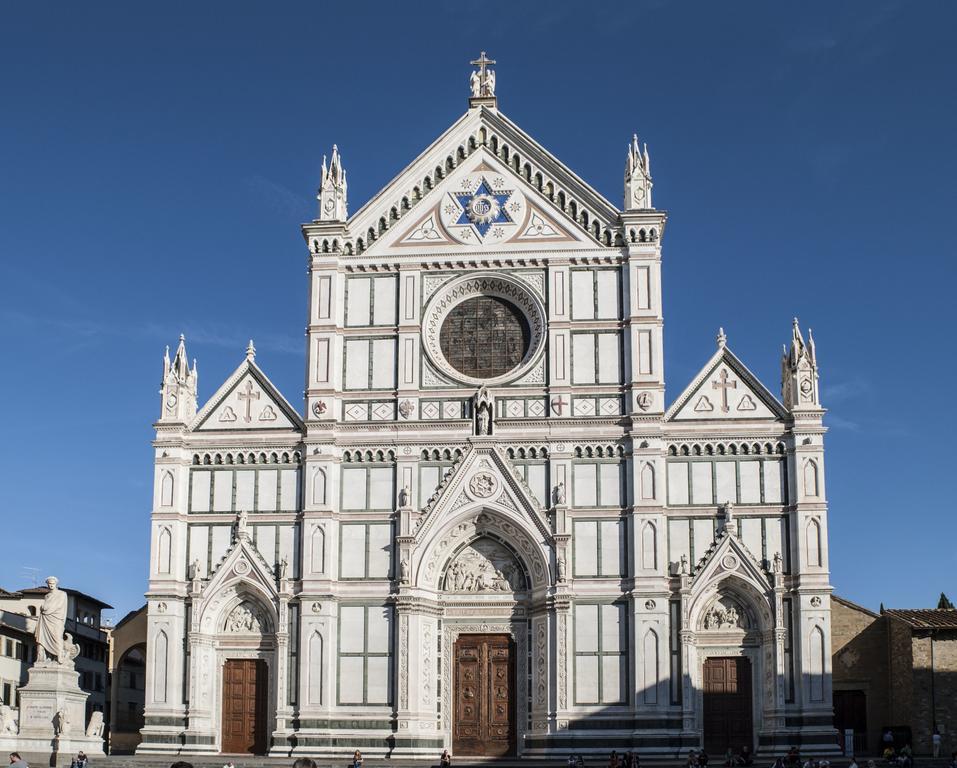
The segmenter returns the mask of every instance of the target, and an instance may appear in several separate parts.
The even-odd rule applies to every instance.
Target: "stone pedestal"
[[[80,750],[92,757],[104,755],[102,726],[92,728],[96,735],[87,735],[85,707],[88,696],[78,685],[78,674],[73,667],[49,661],[38,663],[29,669],[28,683],[20,689],[19,731],[15,734],[7,733],[0,735],[0,753],[16,751],[31,763],[53,766],[68,762]]]

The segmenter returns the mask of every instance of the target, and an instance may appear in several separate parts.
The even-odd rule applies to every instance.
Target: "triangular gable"
[[[692,592],[697,592],[700,588],[709,584],[716,578],[732,574],[749,582],[761,592],[767,593],[773,587],[761,565],[740,539],[734,534],[725,529],[696,566],[695,574],[691,582]]]
[[[545,514],[529,487],[516,474],[508,459],[497,449],[490,445],[471,445],[454,465],[427,504],[414,534],[419,542],[424,541],[430,531],[440,519],[467,505],[484,502],[508,509],[529,521],[537,530],[544,540],[551,541],[551,534]]]
[[[767,419],[779,420],[787,418],[787,413],[783,406],[725,345],[718,349],[701,371],[666,412],[665,419],[671,421],[708,420],[744,420]]]
[[[303,431],[303,422],[294,409],[251,358],[247,358],[233,373],[198,413],[190,426],[190,431],[226,431],[260,429]]]
[[[413,248],[419,251],[432,248],[447,252],[450,247],[483,249],[489,247],[536,247],[546,243],[591,248],[595,247],[595,241],[583,229],[523,178],[484,147],[465,159],[439,183],[417,207],[416,215],[397,222],[371,246],[378,252],[393,249],[400,252]]]
[[[210,581],[204,586],[203,595],[213,595],[224,586],[236,580],[255,585],[266,598],[275,599],[278,595],[273,571],[251,541],[248,535],[244,534],[237,537],[218,564],[214,564]]]
[[[363,240],[363,247],[381,249],[390,231],[401,227],[403,238],[387,238],[392,245],[415,232],[415,228],[406,226],[404,219],[410,215],[419,227],[428,219],[419,211],[442,211],[439,200],[448,189],[447,181],[464,164],[477,154],[499,161],[500,168],[510,186],[520,183],[523,191],[534,188],[525,166],[535,169],[534,174],[542,176],[542,188],[551,188],[554,198],[559,194],[567,201],[575,201],[576,210],[587,212],[590,223],[598,220],[603,228],[616,226],[619,213],[616,207],[503,114],[484,106],[469,110],[347,221],[351,237]],[[539,194],[537,202],[544,232],[566,229],[573,238],[594,246],[597,241],[556,204]],[[500,149],[508,146],[510,160],[520,157],[519,164],[501,162],[492,149],[493,144]],[[522,231],[532,237],[544,237],[537,230],[538,225],[529,221]],[[437,242],[437,234],[429,228],[418,236]],[[382,232],[383,222],[389,231]],[[550,211],[546,218],[540,214]]]

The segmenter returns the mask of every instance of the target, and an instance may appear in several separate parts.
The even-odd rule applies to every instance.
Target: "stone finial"
[[[255,360],[256,350],[254,343],[252,339],[250,339],[246,351],[246,358],[251,362]]]
[[[717,345],[720,350],[726,347],[727,341],[727,337],[723,328],[724,327],[720,327],[716,338]]]

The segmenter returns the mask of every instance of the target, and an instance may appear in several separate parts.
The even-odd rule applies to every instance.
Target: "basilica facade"
[[[344,160],[336,147],[323,166],[317,219],[303,225],[309,279],[305,401],[301,412],[268,380],[251,343],[239,366],[200,408],[196,365],[188,362],[184,339],[165,360],[156,437],[150,563],[144,753],[383,754],[434,757],[443,747],[458,755],[537,755],[630,749],[672,756],[690,748],[825,751],[832,749],[830,602],[822,415],[815,344],[794,322],[781,364],[780,398],[756,379],[719,333],[698,375],[675,397],[665,394],[661,273],[666,214],[653,205],[649,153],[635,138],[627,147],[622,208],[607,200],[498,110],[490,62],[484,55],[475,64],[468,110],[371,200],[350,216]]]

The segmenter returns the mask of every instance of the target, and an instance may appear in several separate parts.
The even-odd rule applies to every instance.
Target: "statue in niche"
[[[564,554],[560,554],[557,560],[557,581],[561,583],[566,581],[566,562]]]
[[[400,508],[404,509],[410,507],[411,497],[411,492],[409,486],[405,485],[400,490],[398,499]]]
[[[235,607],[227,619],[226,624],[226,631],[232,633],[244,633],[261,634],[263,630],[263,623],[257,610],[249,602],[244,602]]]
[[[486,403],[482,403],[478,406],[477,417],[477,435],[490,435],[490,421],[491,421],[489,408]]]
[[[402,559],[400,563],[400,583],[405,584],[409,584],[409,565],[408,560]]]
[[[505,547],[490,539],[478,539],[460,552],[445,572],[443,583],[447,592],[513,592],[525,589],[525,578],[522,570],[515,558]]]

